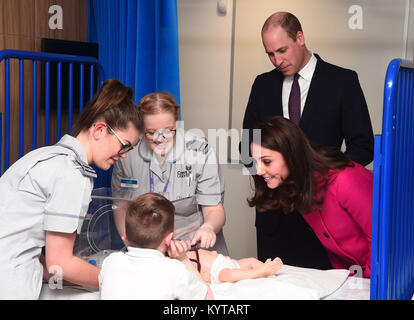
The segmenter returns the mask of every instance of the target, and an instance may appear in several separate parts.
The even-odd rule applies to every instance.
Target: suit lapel
[[[313,108],[315,108],[315,101],[319,94],[320,88],[321,79],[323,72],[323,67],[324,61],[316,54],[317,61],[314,73],[311,82],[307,96],[305,105],[302,114],[300,122],[300,126],[305,133],[312,120]]]
[[[268,101],[275,101],[275,110],[272,111],[273,115],[283,116],[282,94],[282,89],[284,78],[283,74],[275,68],[272,72],[272,76],[274,77],[274,86],[271,92],[273,92],[273,96],[271,100]]]

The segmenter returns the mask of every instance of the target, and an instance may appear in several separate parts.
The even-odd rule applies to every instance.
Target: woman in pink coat
[[[280,117],[274,117],[259,125],[260,137],[251,136],[251,151],[256,167],[256,173],[253,177],[255,186],[255,195],[248,201],[250,206],[256,206],[259,211],[280,208],[287,214],[294,210],[298,210],[313,230],[325,248],[333,268],[348,269],[361,267],[365,278],[370,276],[371,237],[372,205],[372,189],[373,177],[372,173],[360,165],[352,161],[343,153],[339,151],[328,151],[312,144],[304,135],[300,128],[287,119]]]

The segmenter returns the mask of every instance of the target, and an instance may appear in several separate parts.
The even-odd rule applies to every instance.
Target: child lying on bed
[[[170,257],[177,259],[183,262],[189,260],[194,263],[203,280],[214,285],[224,282],[236,282],[240,280],[251,279],[255,279],[274,275],[283,265],[281,258],[275,258],[274,260],[268,259],[264,263],[253,257],[235,260],[217,253],[216,251],[210,251],[191,246],[191,242],[180,240],[170,242],[169,253]]]

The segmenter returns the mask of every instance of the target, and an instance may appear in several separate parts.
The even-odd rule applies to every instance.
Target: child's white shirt
[[[128,252],[117,252],[110,255],[103,261],[102,268],[99,277],[99,282],[101,299],[133,299],[170,300],[174,299],[191,300],[204,300],[208,289],[207,285],[198,280],[194,274],[186,268],[184,264],[176,260],[165,257],[162,253],[157,250],[128,247]]]

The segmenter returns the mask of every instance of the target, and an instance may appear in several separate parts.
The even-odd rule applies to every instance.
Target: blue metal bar
[[[379,277],[381,279],[387,279],[390,272],[390,235],[391,225],[387,223],[390,219],[391,211],[393,204],[393,198],[385,195],[392,193],[393,179],[394,177],[392,172],[394,148],[393,137],[393,133],[395,126],[395,120],[396,118],[394,104],[395,98],[395,94],[394,90],[386,90],[384,93],[384,101],[383,130],[382,139],[383,145],[382,150],[384,150],[383,157],[383,166],[382,181],[379,187],[382,187],[381,198],[382,201],[380,227],[379,234],[381,234],[379,251],[380,257],[380,265],[381,267]],[[386,77],[386,88],[391,88],[396,84],[397,80],[396,75],[399,69],[399,61],[394,60],[389,67],[390,73],[387,72],[388,77]],[[382,280],[379,285],[380,294],[378,298],[381,299],[385,299],[388,294],[388,288]],[[390,107],[385,107],[387,105]]]
[[[97,59],[91,57],[59,54],[46,53],[42,52],[34,52],[18,50],[0,50],[0,61],[4,59],[13,58],[23,59],[28,60],[36,60],[40,61],[76,63],[82,63],[96,66],[98,69],[98,75],[99,79],[105,79],[104,71],[101,65]]]
[[[4,98],[5,104],[4,117],[4,135],[0,131],[0,137],[4,136],[4,154],[2,159],[0,159],[0,176],[1,174],[1,162],[4,158],[3,167],[5,172],[8,168],[10,163],[10,59],[20,59],[19,104],[19,125],[20,129],[19,140],[19,157],[24,153],[24,136],[23,132],[24,124],[24,60],[32,60],[32,92],[33,96],[32,105],[32,147],[34,150],[37,146],[37,105],[38,75],[37,71],[38,61],[45,62],[45,138],[45,145],[50,145],[50,89],[50,63],[58,63],[58,78],[57,94],[58,98],[57,105],[57,123],[58,139],[62,133],[61,119],[62,113],[62,81],[61,66],[63,62],[69,64],[69,89],[68,123],[69,131],[72,126],[73,116],[73,72],[74,64],[80,65],[80,87],[79,108],[82,112],[84,101],[84,65],[90,66],[91,78],[89,95],[93,98],[95,72],[97,73],[98,81],[97,87],[100,88],[105,78],[105,74],[102,66],[97,59],[89,57],[46,53],[42,52],[35,52],[16,50],[0,50],[0,62],[5,60],[5,93]]]
[[[83,109],[84,90],[84,64],[81,64],[80,67],[80,74],[79,97],[79,112],[81,113]]]
[[[378,236],[380,231],[380,222],[379,211],[381,196],[381,188],[379,188],[382,176],[382,163],[381,136],[375,136],[374,145],[373,180],[373,193],[372,216],[372,233],[371,252],[372,252],[371,263],[370,295],[370,299],[377,299],[377,295],[379,283],[379,275],[381,271],[380,267],[381,265],[379,259],[378,252],[380,248],[380,240]]]
[[[57,68],[57,118],[57,140],[60,140],[61,136],[62,128],[62,63],[58,61]]]
[[[35,59],[32,64],[32,149],[36,149],[37,147],[37,62]]]
[[[69,90],[68,94],[69,98],[68,113],[68,129],[69,133],[71,129],[72,128],[73,118],[73,63],[70,63],[69,66],[69,86],[68,90]]]
[[[413,234],[414,226],[414,128],[414,66],[412,62],[395,59],[389,63],[385,80],[382,137],[375,139],[373,208],[371,269],[371,299],[410,299],[414,292],[414,238]]]
[[[60,54],[47,53],[41,52],[35,52],[19,50],[0,50],[0,60],[13,58],[20,59],[31,60],[57,62],[69,63],[84,64],[93,65],[97,69],[98,75],[98,82],[99,88],[105,79],[105,73],[103,68],[100,62],[96,59],[91,57]]]
[[[9,166],[10,158],[10,60],[6,58],[5,63],[5,129],[4,154],[5,152],[4,159],[4,171],[6,171]]]
[[[94,67],[92,64],[90,67],[90,96],[89,94],[90,98],[88,99],[92,100],[93,99],[94,91]]]
[[[22,157],[24,153],[24,60],[20,58],[19,63],[19,157]]]
[[[50,143],[50,91],[50,63],[51,62],[47,61],[45,67],[45,138],[45,146],[48,146]]]

